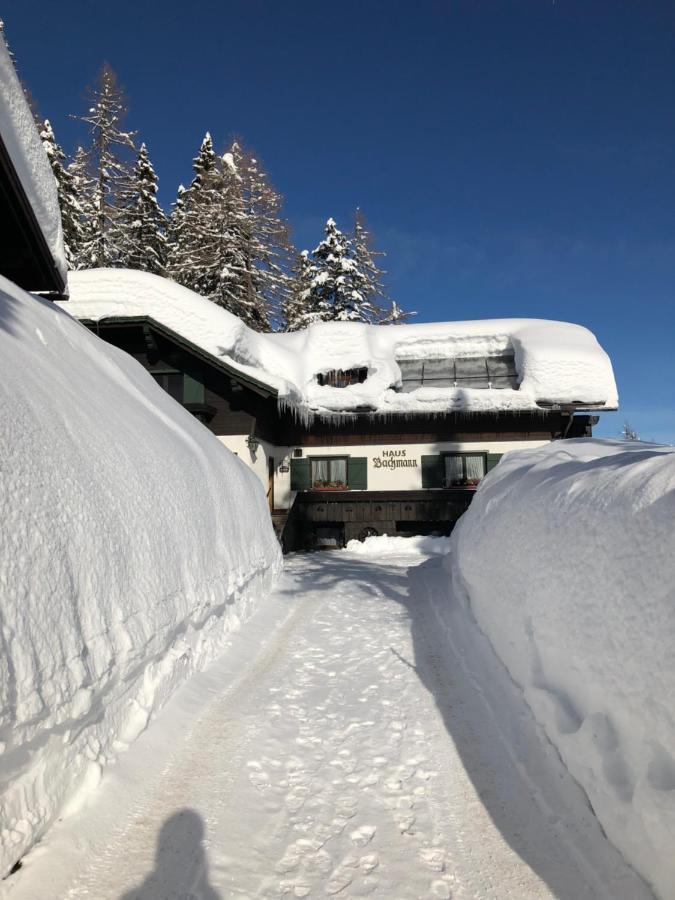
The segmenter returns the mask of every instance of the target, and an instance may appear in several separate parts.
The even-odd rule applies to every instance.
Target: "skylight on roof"
[[[398,360],[402,378],[401,392],[408,393],[422,387],[445,388],[462,387],[477,389],[518,389],[518,384],[514,358],[513,354],[503,354],[496,356],[464,357],[416,360]]]

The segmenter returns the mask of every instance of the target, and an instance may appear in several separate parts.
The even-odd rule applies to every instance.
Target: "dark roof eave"
[[[23,241],[30,260],[24,268],[3,272],[20,287],[35,293],[56,295],[56,299],[67,299],[66,281],[60,272],[40,226],[34,211],[3,140],[0,134],[0,187],[14,224]]]
[[[176,332],[149,316],[107,316],[100,319],[91,319],[81,318],[80,320],[84,325],[94,328],[101,324],[120,325],[149,324],[159,332],[186,350],[194,354],[207,363],[220,369],[233,378],[263,397],[277,397],[278,393],[275,389],[233,367],[222,359],[206,351]]]

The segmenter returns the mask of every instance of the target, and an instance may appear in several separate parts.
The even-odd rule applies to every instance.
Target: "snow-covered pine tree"
[[[88,151],[91,173],[94,180],[94,196],[95,215],[90,236],[82,250],[82,267],[118,266],[123,255],[123,237],[121,226],[130,194],[131,170],[129,152],[135,150],[133,133],[122,130],[122,123],[127,111],[126,98],[110,65],[105,62],[98,76],[96,84],[88,91],[89,108],[86,114],[78,118],[89,126],[91,145]]]
[[[64,165],[66,154],[57,142],[49,120],[44,120],[40,130],[40,135],[56,181],[62,222],[65,253],[69,269],[76,268],[79,255],[85,239],[87,226],[84,204],[80,195],[80,182],[72,165],[68,167]]]
[[[267,327],[267,318],[257,310],[242,236],[244,213],[241,179],[231,154],[227,153],[220,157],[214,153],[211,137],[207,134],[195,163],[195,177],[189,188],[182,194],[181,203],[175,210],[176,222],[183,234],[183,240],[176,243],[183,253],[178,255],[187,265],[187,286],[236,315],[252,327],[261,330]]]
[[[372,246],[370,233],[366,228],[361,210],[357,207],[354,217],[354,225],[351,237],[354,258],[358,271],[364,276],[364,297],[376,311],[375,318],[379,318],[384,313],[379,307],[380,300],[387,298],[383,283],[384,271],[377,265],[376,258],[385,256],[384,252],[375,250]]]
[[[636,431],[632,426],[628,420],[626,420],[623,425],[621,431],[621,435],[623,440],[627,441],[631,441],[638,442],[641,440],[639,435]]]
[[[281,309],[290,293],[291,279],[289,268],[290,243],[287,226],[280,216],[282,199],[270,184],[267,175],[257,159],[237,142],[221,158],[215,155],[211,138],[207,133],[194,164],[194,178],[189,187],[180,189],[169,222],[169,254],[167,271],[170,277],[201,294],[239,317],[250,327],[257,330],[269,330],[272,319],[278,322]]]
[[[377,311],[376,320],[378,324],[400,324],[417,314],[402,309],[396,301],[389,299],[383,283],[383,279],[386,272],[380,268],[376,261],[377,257],[385,257],[384,252],[373,249],[370,232],[366,228],[361,210],[357,208],[355,212],[354,228],[351,237],[354,250],[354,257],[359,271],[364,274],[367,284],[365,292],[366,298]],[[383,306],[382,301],[391,303],[389,309]]]
[[[157,200],[158,180],[148,154],[145,142],[139,149],[136,163],[133,170],[127,201],[123,214],[120,218],[120,255],[119,264],[134,269],[138,269],[160,275],[164,274],[166,267],[166,217]]]
[[[326,222],[324,238],[313,252],[313,266],[308,299],[308,306],[314,320],[327,320],[372,322],[378,317],[378,310],[367,298],[369,287],[368,278],[358,267],[355,259],[351,240],[338,229],[334,220],[330,218]]]
[[[243,281],[247,292],[246,301],[253,313],[254,322],[273,322],[278,326],[282,310],[291,294],[291,245],[288,226],[281,214],[283,199],[270,182],[269,176],[255,154],[243,147],[239,141],[234,141],[227,157],[238,177],[242,203],[240,227],[233,230],[241,240],[246,269]]]
[[[417,314],[416,311],[405,311],[399,306],[395,300],[392,300],[390,309],[384,312],[378,324],[386,325],[391,324],[397,325],[405,323],[405,321]]]
[[[193,161],[193,179],[188,187],[179,186],[178,193],[169,221],[167,273],[170,278],[190,289],[199,292],[206,289],[212,265],[209,255],[214,252],[213,221],[216,217],[212,187],[218,175],[218,164],[211,137],[207,131],[197,154]]]
[[[69,267],[73,270],[91,268],[90,254],[96,220],[97,209],[95,203],[95,193],[96,183],[91,173],[89,155],[83,147],[78,146],[73,158],[67,168],[68,174],[72,182],[78,210],[73,207],[72,211],[74,215],[78,213],[77,217],[81,234],[75,245],[71,249],[71,257],[69,261]],[[64,221],[64,234],[67,227]]]
[[[311,284],[314,273],[314,266],[306,249],[299,253],[292,272],[292,280],[291,289],[282,306],[282,330],[287,331],[296,331],[322,320],[319,309],[312,309],[311,302],[314,298],[311,291]]]
[[[207,296],[219,305],[231,312],[252,328],[260,331],[269,330],[269,318],[262,298],[257,298],[254,266],[253,227],[248,212],[243,179],[239,167],[241,161],[236,143],[232,149],[218,159],[219,180],[214,185],[214,205],[216,212],[214,223],[214,239],[217,251],[214,258],[216,262]]]

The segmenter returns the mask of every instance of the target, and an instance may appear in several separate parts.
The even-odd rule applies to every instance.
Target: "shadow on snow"
[[[119,900],[168,900],[172,898],[194,898],[200,900],[223,900],[222,895],[214,889],[209,880],[208,864],[203,844],[205,830],[202,818],[193,809],[182,809],[168,818],[163,824],[158,837],[154,869],[139,886],[124,894]]]

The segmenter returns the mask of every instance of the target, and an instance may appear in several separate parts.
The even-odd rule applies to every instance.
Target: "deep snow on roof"
[[[280,400],[303,414],[328,415],[368,411],[380,414],[463,412],[531,411],[556,405],[615,409],[619,403],[610,359],[589,330],[574,324],[536,319],[503,319],[385,326],[338,322],[320,323],[300,332],[265,334],[254,332],[236,317],[197,294],[166,279],[143,272],[117,269],[99,269],[70,273],[70,299],[63,308],[76,317],[88,321],[146,317],[176,333],[216,359],[261,382],[277,393]],[[425,387],[406,393],[400,392],[401,372],[397,360],[454,358],[497,355],[513,353],[519,382],[517,389],[483,389],[460,387]],[[332,369],[344,370],[366,366],[369,374],[364,382],[342,387],[319,385],[315,376]]]
[[[62,232],[62,226],[55,179],[23,90],[3,38],[0,35],[0,133],[6,149],[39,225],[57,269],[65,284],[67,280],[67,269]]]

